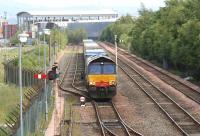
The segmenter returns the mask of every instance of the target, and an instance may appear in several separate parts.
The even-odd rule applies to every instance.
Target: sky
[[[161,7],[165,6],[165,0],[0,0],[0,7],[1,5],[0,12],[0,16],[4,16],[4,12],[6,11],[7,13],[7,17],[9,21],[9,23],[16,23],[16,15],[18,12],[25,11],[44,11],[42,10],[53,11],[55,10],[60,11],[66,11],[70,10],[74,11],[79,10],[94,10],[107,9],[111,9],[118,12],[121,15],[126,15],[127,13],[131,15],[135,16],[139,15],[137,11],[140,9],[142,3],[144,4],[146,8],[154,10],[158,10],[160,6]]]

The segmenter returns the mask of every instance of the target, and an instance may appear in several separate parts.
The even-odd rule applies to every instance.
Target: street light
[[[41,30],[39,33],[39,41],[38,39],[39,45],[39,55],[38,60],[39,58],[38,62],[39,60],[39,67],[40,65],[40,37],[42,34]]]
[[[51,32],[50,29],[43,29],[44,33],[44,34],[49,35],[50,35]],[[49,63],[50,61],[50,53],[51,55],[50,50],[51,40],[51,36],[49,39]],[[45,35],[44,36],[45,38]]]
[[[45,91],[45,118],[47,122],[48,119],[48,109],[47,94],[47,81],[45,77],[45,83],[44,87]],[[44,47],[44,66],[45,74],[47,74],[46,59],[46,47]],[[48,29],[43,29],[44,37],[44,46],[45,44],[45,34],[50,35],[50,30]]]
[[[22,84],[22,73],[21,58],[22,54],[21,51],[22,43],[28,42],[27,41],[27,39],[29,35],[24,33],[20,34],[18,36],[21,43],[19,46],[19,80],[20,94],[20,120],[21,132],[21,136],[23,136],[23,108],[22,110],[23,104],[23,99]]]
[[[53,56],[53,61],[57,60],[56,59],[57,52],[56,48],[57,50],[56,45],[57,47],[57,43],[58,42],[54,41],[53,46],[54,47],[53,50],[53,54],[54,58]]]

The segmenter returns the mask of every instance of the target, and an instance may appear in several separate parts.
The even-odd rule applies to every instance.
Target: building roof
[[[90,10],[86,11],[31,11],[23,12],[25,11],[17,13],[17,16],[24,15],[24,14],[32,16],[57,16],[61,15],[62,16],[75,16],[73,15],[77,16],[92,15],[117,15],[119,14],[115,11],[111,10]]]

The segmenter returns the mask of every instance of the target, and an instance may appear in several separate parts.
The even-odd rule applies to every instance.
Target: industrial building
[[[88,34],[89,37],[93,35],[96,37],[98,37],[104,28],[109,24],[116,21],[118,18],[118,13],[112,10],[100,10],[96,11],[35,11],[19,12],[17,15],[17,20],[19,29],[24,31],[31,32],[34,39],[36,32],[41,31],[48,26],[53,26],[51,25],[47,25],[50,23],[54,23],[53,27],[57,26],[60,27],[68,28],[72,30],[74,29],[81,28],[85,29]]]

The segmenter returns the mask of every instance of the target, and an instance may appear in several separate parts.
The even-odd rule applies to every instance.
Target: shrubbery
[[[114,34],[118,34],[119,38],[124,40],[124,44],[120,45],[129,45],[129,50],[138,55],[147,59],[155,61],[164,65],[162,66],[167,69],[170,68],[180,71],[186,76],[192,76],[199,80],[200,80],[200,11],[199,13],[200,5],[200,0],[186,0],[188,1],[180,0],[166,0],[166,6],[161,8],[157,11],[147,10],[143,5],[139,12],[139,17],[135,18],[131,21],[130,16],[123,17],[118,21],[106,28],[103,32],[101,36],[101,40],[106,40],[112,42],[114,41]]]

